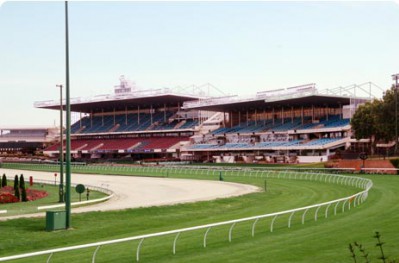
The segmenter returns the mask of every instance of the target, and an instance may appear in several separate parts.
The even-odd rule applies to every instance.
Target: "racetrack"
[[[78,183],[106,188],[114,192],[114,196],[108,201],[92,205],[76,208],[72,208],[72,213],[95,211],[119,210],[133,208],[176,204],[216,199],[242,195],[254,192],[261,190],[255,186],[219,181],[195,180],[164,178],[144,177],[105,175],[81,174],[72,174],[71,179],[73,183]],[[6,169],[1,169],[0,173],[13,174],[19,174],[23,173],[26,179],[33,175],[33,180],[54,180],[54,173],[33,171]],[[37,213],[37,214],[3,217],[0,220],[31,216],[44,216],[44,213]]]

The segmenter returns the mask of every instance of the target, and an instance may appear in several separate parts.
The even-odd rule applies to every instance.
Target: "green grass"
[[[48,192],[48,196],[34,201],[27,202],[23,202],[8,204],[0,204],[0,210],[7,210],[7,214],[0,214],[0,218],[3,217],[23,214],[27,214],[41,212],[45,210],[39,211],[38,212],[37,207],[42,206],[52,205],[59,204],[59,197],[58,193],[59,189],[58,186],[36,183],[31,187],[26,184],[28,188],[33,189],[44,191]],[[94,190],[90,192],[90,200],[101,198],[106,196],[106,194]],[[72,187],[71,196],[71,201],[75,202],[79,201],[79,194]],[[82,201],[86,201],[86,196],[84,192],[81,197],[82,197]],[[13,185],[13,182],[9,181],[7,185]]]
[[[141,252],[141,262],[352,262],[347,247],[350,242],[357,241],[362,243],[370,253],[372,262],[376,262],[377,252],[373,238],[374,231],[379,230],[384,236],[386,254],[392,258],[399,258],[399,237],[397,233],[399,226],[399,199],[396,193],[399,186],[399,176],[366,176],[374,181],[374,187],[370,192],[368,200],[362,205],[347,212],[324,218],[324,209],[319,210],[319,218],[316,223],[313,218],[314,210],[307,213],[305,226],[300,223],[300,214],[294,216],[291,229],[287,228],[288,215],[277,219],[274,233],[269,232],[270,219],[263,219],[258,222],[255,237],[251,237],[251,223],[238,223],[233,232],[233,240],[230,244],[227,239],[229,226],[214,228],[209,232],[207,249],[202,248],[203,230],[182,234],[179,238],[176,255],[172,255],[171,249],[174,236],[169,236],[145,240]],[[1,222],[0,245],[0,255],[4,256],[46,249],[107,240],[204,224],[285,210],[330,200],[349,195],[357,191],[352,187],[297,180],[267,179],[268,191],[238,197],[191,204],[133,209],[116,212],[97,212],[72,215],[73,231],[44,232],[44,219],[23,219]],[[121,244],[101,247],[96,262],[133,262],[138,240]],[[54,255],[51,262],[74,262],[90,262],[94,248],[70,252],[65,252]],[[264,179],[257,178],[225,176],[225,180],[264,186]],[[45,257],[41,256],[14,262],[45,262]],[[199,178],[216,180],[215,176],[179,175],[179,177]]]

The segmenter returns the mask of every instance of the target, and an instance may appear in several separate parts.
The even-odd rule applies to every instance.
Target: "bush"
[[[399,168],[399,159],[390,159],[391,164],[396,168]],[[399,171],[396,172],[399,174]]]
[[[23,202],[27,202],[28,200],[26,191],[25,186],[24,184],[23,187],[21,189],[21,201]]]
[[[19,184],[19,188],[25,188],[25,183],[23,174],[20,175]]]
[[[9,193],[3,193],[5,194],[0,194],[0,203],[4,203],[2,204],[8,203],[12,203],[19,202],[19,200],[13,195]]]
[[[18,191],[16,190],[19,189],[18,175],[15,175],[14,180],[14,191]]]
[[[19,187],[18,187],[14,189],[14,195],[19,201],[20,199],[20,191]]]
[[[7,179],[5,174],[3,174],[2,179],[1,187],[3,187],[7,186]]]

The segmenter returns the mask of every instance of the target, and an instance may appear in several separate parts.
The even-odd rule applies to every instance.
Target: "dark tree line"
[[[360,106],[356,111],[351,120],[351,124],[355,134],[355,139],[370,138],[371,140],[371,149],[373,150],[377,142],[387,143],[395,140],[395,124],[396,126],[395,109],[396,105],[395,100],[395,91],[393,86],[392,88],[386,91],[382,99],[375,99]]]

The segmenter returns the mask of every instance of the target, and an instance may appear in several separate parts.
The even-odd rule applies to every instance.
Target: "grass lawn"
[[[392,258],[399,259],[399,237],[397,233],[399,229],[399,199],[396,194],[399,184],[399,176],[366,176],[374,181],[374,187],[370,192],[368,200],[360,206],[348,212],[331,215],[325,220],[321,215],[316,223],[313,218],[314,210],[307,213],[305,226],[300,223],[300,214],[294,216],[291,228],[287,228],[288,215],[277,219],[274,233],[269,232],[270,219],[260,220],[257,225],[255,237],[251,236],[251,223],[238,223],[234,229],[232,243],[228,242],[228,227],[213,228],[209,233],[207,249],[202,248],[203,231],[182,234],[179,238],[176,255],[172,255],[171,250],[174,236],[169,236],[145,240],[141,252],[141,261],[146,262],[330,262],[353,262],[349,256],[348,243],[355,241],[362,243],[368,251],[373,262],[377,261],[377,252],[373,238],[374,231],[380,231],[384,237],[386,254]],[[2,256],[99,241],[157,232],[285,210],[339,198],[354,193],[356,189],[346,186],[305,181],[268,179],[268,191],[233,198],[190,204],[134,209],[115,212],[97,212],[72,215],[73,231],[44,232],[44,219],[23,219],[1,222],[0,255]],[[96,262],[133,262],[138,242],[133,241],[116,245],[104,246],[99,250]],[[65,252],[53,255],[51,262],[75,262],[90,262],[94,248],[71,252]],[[225,180],[264,186],[264,179],[225,176]],[[176,177],[199,178],[216,180],[215,176],[201,176],[180,174]],[[46,257],[40,256],[35,258],[20,260],[14,262],[44,262]],[[325,210],[321,209],[318,214],[323,215]]]
[[[38,199],[34,201],[14,203],[8,204],[0,204],[0,210],[7,210],[7,214],[0,214],[0,218],[2,217],[23,214],[35,213],[39,212],[43,212],[44,210],[38,212],[37,207],[42,206],[52,205],[59,204],[59,190],[58,186],[37,183],[30,187],[28,182],[25,183],[27,188],[45,191],[48,193],[48,196],[44,198]],[[106,194],[94,190],[90,192],[90,200],[95,199],[101,198],[106,196]],[[74,186],[71,189],[71,201],[75,202],[79,201],[79,194],[76,192]],[[84,192],[82,195],[82,201],[86,201],[86,196]],[[8,181],[8,185],[13,187],[13,181]]]

